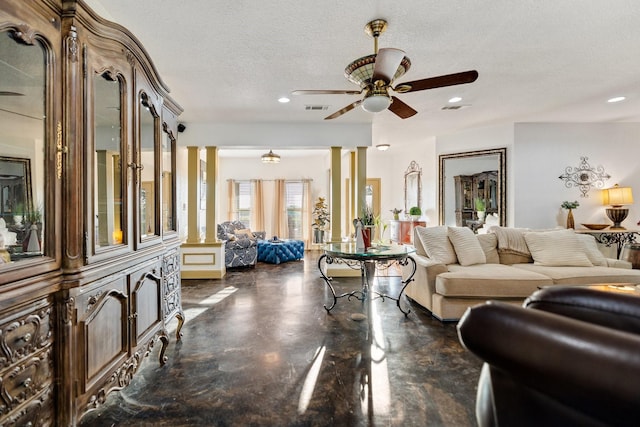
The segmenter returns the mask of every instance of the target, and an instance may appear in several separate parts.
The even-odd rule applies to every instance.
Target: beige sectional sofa
[[[566,229],[539,231],[502,227],[492,227],[487,234],[475,235],[469,228],[440,226],[436,227],[416,227],[414,231],[414,244],[417,250],[412,256],[418,266],[413,280],[405,290],[407,296],[428,310],[437,318],[444,321],[459,320],[467,307],[489,300],[499,300],[516,304],[520,304],[532,293],[541,287],[556,285],[581,285],[611,283],[640,283],[640,270],[633,270],[629,262],[605,258],[598,249],[595,239],[588,234],[578,234]]]

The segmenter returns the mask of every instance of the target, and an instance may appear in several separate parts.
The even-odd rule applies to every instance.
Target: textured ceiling
[[[345,1],[331,0],[226,1],[214,0],[89,0],[97,12],[129,29],[145,46],[175,98],[185,109],[182,122],[268,122],[272,121],[321,122],[325,116],[358,99],[352,95],[297,96],[288,104],[279,104],[276,99],[296,89],[358,89],[343,77],[344,67],[353,60],[373,52],[373,40],[362,31],[365,24],[374,18],[386,18],[389,30],[380,37],[380,47],[403,48],[413,65],[400,82],[474,69],[480,73],[476,83],[397,95],[419,113],[404,121],[388,111],[373,115],[358,109],[330,122],[351,123],[355,122],[394,127],[402,125],[419,129],[427,136],[454,132],[461,129],[505,122],[542,121],[637,121],[640,117],[640,8],[635,0],[602,1],[598,0],[490,1],[378,0]],[[468,107],[457,110],[441,110],[451,96],[461,96]],[[626,95],[627,101],[610,105],[605,100],[616,95]],[[328,111],[305,111],[305,105],[329,105]]]

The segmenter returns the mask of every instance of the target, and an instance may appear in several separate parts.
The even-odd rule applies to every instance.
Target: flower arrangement
[[[561,205],[561,208],[566,209],[575,209],[579,206],[579,202],[577,201],[569,202],[571,201],[563,201]]]
[[[486,204],[485,199],[477,197],[479,198],[475,198],[475,203],[474,201],[476,211],[485,211],[486,209]]]

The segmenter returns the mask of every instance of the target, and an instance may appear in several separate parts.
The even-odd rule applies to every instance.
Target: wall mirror
[[[6,224],[13,225],[19,224],[23,222],[24,216],[33,211],[30,159],[15,158],[7,157],[0,157],[0,212]]]
[[[492,149],[439,155],[439,179],[438,183],[439,197],[439,225],[458,226],[469,226],[474,230],[486,220],[478,218],[475,199],[483,199],[485,206],[485,210],[490,214],[496,214],[499,225],[506,226],[506,148]]]
[[[422,172],[420,166],[414,161],[411,162],[404,175],[404,211],[406,215],[408,215],[410,208],[416,206],[422,208],[421,201],[421,176]]]

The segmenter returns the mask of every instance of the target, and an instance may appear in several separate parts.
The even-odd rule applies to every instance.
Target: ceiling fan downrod
[[[385,32],[387,28],[387,21],[382,19],[376,19],[366,24],[364,29],[366,33],[374,39],[374,54],[378,54],[378,38],[381,34]]]

